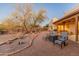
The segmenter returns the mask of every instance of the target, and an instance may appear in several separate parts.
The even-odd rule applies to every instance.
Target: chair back
[[[57,34],[57,32],[55,31],[53,31],[49,34],[52,36],[56,36]]]
[[[61,39],[65,41],[66,40],[68,40],[68,33],[66,32],[62,32],[61,35]]]

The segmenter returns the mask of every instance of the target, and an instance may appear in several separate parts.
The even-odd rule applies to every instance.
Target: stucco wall
[[[73,32],[71,33],[74,34],[75,34],[75,24],[70,24],[69,27],[69,33]]]

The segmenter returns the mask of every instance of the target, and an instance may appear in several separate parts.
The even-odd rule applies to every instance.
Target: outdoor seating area
[[[53,56],[51,55],[56,56],[62,56],[60,55],[65,56],[79,55],[79,43],[76,42],[69,39],[69,36],[67,42],[65,43],[69,43],[64,47],[63,45],[61,50],[61,47],[57,44],[53,44],[51,40],[50,42],[48,38],[47,41],[45,37],[47,37],[49,33],[48,31],[43,31],[45,32],[40,32],[38,36],[35,38],[31,47],[27,49],[28,48],[26,48],[19,52],[15,54],[12,54],[12,56],[19,56],[17,55],[22,56],[27,55],[27,56],[31,55],[29,56],[41,56],[39,55],[44,56]],[[59,39],[58,38],[58,40],[59,40]]]
[[[51,31],[49,41],[50,41],[54,44],[58,44],[62,49],[62,45],[66,46],[68,43],[67,44],[68,37],[68,33],[66,31],[62,31],[59,36],[56,30],[52,30],[54,31]]]

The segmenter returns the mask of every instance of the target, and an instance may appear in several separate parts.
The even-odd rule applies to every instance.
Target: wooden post
[[[63,29],[65,32],[65,21],[63,24]]]
[[[78,40],[78,17],[76,17],[75,20],[75,36],[76,34],[75,39],[77,42]]]

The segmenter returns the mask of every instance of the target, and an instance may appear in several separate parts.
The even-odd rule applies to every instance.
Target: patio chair
[[[66,46],[68,38],[68,33],[66,32],[62,32],[59,38],[57,39],[59,40],[55,40],[55,44],[57,44],[61,46],[62,49],[62,45]]]
[[[53,42],[54,44],[56,39],[57,41],[57,32],[53,31],[50,33],[50,36],[49,41]]]

